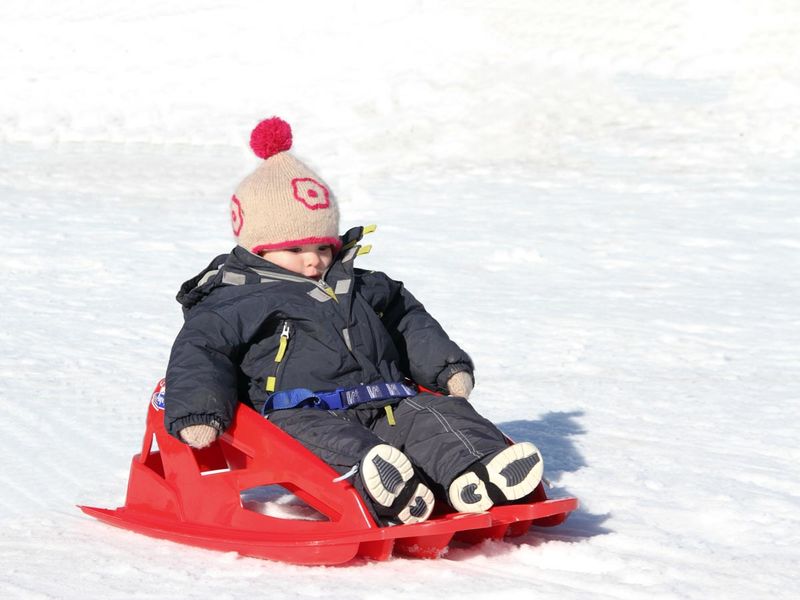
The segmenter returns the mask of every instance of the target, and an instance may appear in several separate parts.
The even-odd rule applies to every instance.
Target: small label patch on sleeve
[[[151,397],[151,403],[154,408],[159,411],[164,410],[165,406],[164,397],[165,399],[165,378],[162,378],[159,382]]]

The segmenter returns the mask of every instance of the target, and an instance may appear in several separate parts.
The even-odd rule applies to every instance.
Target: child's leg
[[[390,425],[386,419],[379,419],[372,428],[377,435],[405,452],[411,460],[441,491],[445,491],[453,480],[480,459],[504,449],[507,445],[504,435],[496,426],[479,414],[469,402],[462,397],[440,396],[429,394],[420,394],[415,397],[401,400],[394,409],[394,425]]]
[[[349,473],[355,466],[358,472],[350,480],[365,500],[368,508],[378,523],[384,524],[388,521],[397,520],[404,523],[424,521],[433,509],[433,494],[420,480],[411,463],[401,451],[389,445],[358,421],[355,414],[350,411],[328,411],[313,409],[289,409],[271,412],[268,418],[274,424],[299,441],[310,451],[329,465],[340,474]]]
[[[342,411],[327,411],[308,408],[279,410],[269,413],[268,420],[299,441],[309,450],[342,475],[359,463],[371,448],[383,442],[379,437],[359,423],[346,418],[348,415]]]
[[[541,456],[535,446],[528,442],[508,446],[506,439],[496,426],[482,416],[464,398],[421,394],[416,397],[401,401],[395,409],[396,425],[392,426],[383,418],[372,429],[380,436],[402,449],[430,480],[439,494],[458,510],[475,512],[488,509],[496,502],[506,502],[518,500],[534,490],[542,476]]]

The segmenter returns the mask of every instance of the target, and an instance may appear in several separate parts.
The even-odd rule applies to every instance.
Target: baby
[[[437,497],[459,512],[481,512],[496,504],[523,501],[539,485],[543,470],[542,456],[530,442],[510,445],[502,433],[467,402],[473,386],[473,362],[404,286],[383,273],[355,268],[354,260],[370,248],[359,242],[372,228],[355,227],[340,236],[338,205],[327,184],[289,152],[293,141],[289,125],[276,117],[261,122],[251,134],[251,147],[264,162],[240,184],[231,200],[231,219],[237,246],[183,285],[177,297],[184,307],[185,323],[175,341],[166,374],[165,426],[172,435],[195,448],[206,447],[229,427],[238,401],[254,408],[353,483],[379,525],[425,521],[430,515]]]

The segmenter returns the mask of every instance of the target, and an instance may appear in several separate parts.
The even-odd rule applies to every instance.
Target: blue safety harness
[[[316,392],[303,388],[296,388],[275,392],[267,400],[262,409],[264,415],[275,410],[294,408],[316,408],[326,410],[333,410],[350,408],[368,402],[416,396],[417,392],[413,387],[401,382],[378,382],[328,391]]]

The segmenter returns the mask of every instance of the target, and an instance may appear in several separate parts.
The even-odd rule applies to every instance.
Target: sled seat
[[[141,451],[132,458],[125,505],[114,510],[80,505],[82,511],[109,524],[155,537],[215,550],[232,551],[244,555],[299,564],[316,565],[343,564],[357,557],[383,561],[394,555],[429,558],[439,557],[453,540],[469,543],[525,534],[532,525],[553,526],[562,522],[577,505],[576,498],[548,499],[541,483],[529,504],[498,506],[478,514],[439,512],[423,523],[380,527],[373,520],[356,490],[347,480],[334,482],[337,473],[287,434],[246,406],[238,405],[231,427],[207,448],[196,450],[169,435],[163,425],[163,409],[155,401],[164,381],[159,382],[149,406]]]

